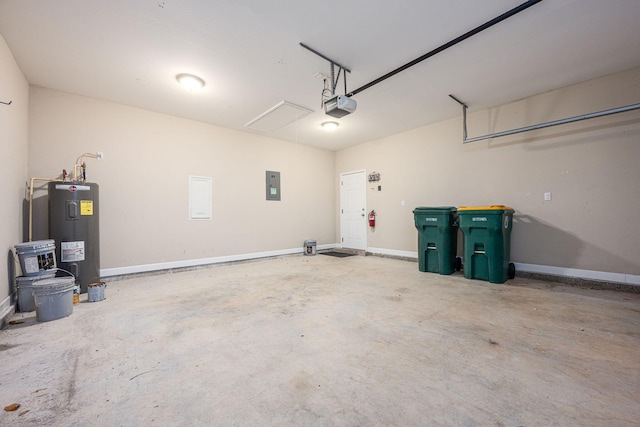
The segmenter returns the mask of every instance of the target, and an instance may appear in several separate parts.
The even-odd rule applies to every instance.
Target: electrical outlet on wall
[[[544,200],[546,201],[550,201],[552,200],[552,196],[551,192],[545,192],[544,195]]]

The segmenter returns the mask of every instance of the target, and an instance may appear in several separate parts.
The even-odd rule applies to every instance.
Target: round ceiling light
[[[327,122],[323,122],[321,125],[324,129],[328,131],[332,131],[336,129],[339,125],[339,123],[334,121],[325,121]]]
[[[205,86],[205,81],[201,78],[197,76],[191,74],[185,73],[181,73],[176,76],[176,80],[186,88],[187,90],[192,91],[200,89]]]

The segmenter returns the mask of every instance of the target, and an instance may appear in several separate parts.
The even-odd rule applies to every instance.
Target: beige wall
[[[63,168],[72,171],[76,157],[85,152],[104,151],[105,160],[87,159],[87,181],[99,183],[100,190],[101,269],[116,271],[123,267],[225,257],[242,254],[269,253],[293,249],[301,251],[305,239],[316,239],[319,245],[334,243],[335,230],[334,213],[336,208],[333,188],[335,153],[298,144],[280,141],[257,135],[236,131],[94,99],[32,86],[30,100],[29,127],[29,174],[33,176],[57,177]],[[188,220],[188,175],[213,177],[213,221]],[[265,170],[280,171],[282,184],[282,201],[265,201]],[[46,234],[46,191],[39,190],[38,198],[37,232]]]
[[[516,209],[512,239],[512,261],[518,263],[634,275],[640,275],[640,228],[637,224],[640,210],[640,110],[484,141],[462,144],[462,117],[357,146],[336,153],[336,174],[361,169],[380,172],[382,191],[367,189],[367,210],[375,209],[378,214],[377,227],[368,234],[368,247],[413,253],[417,252],[417,233],[414,227],[412,210],[417,206],[450,206],[504,204]],[[634,69],[585,83],[546,93],[487,111],[473,112],[473,103],[470,99],[469,137],[632,104],[640,102],[640,69]],[[544,192],[552,192],[552,201],[543,201]]]
[[[300,145],[47,89],[32,86],[29,101],[29,176],[58,176],[63,167],[70,171],[77,156],[83,152],[104,151],[105,161],[88,160],[88,179],[101,185],[101,267],[109,271],[144,265],[160,266],[181,261],[219,259],[245,254],[270,254],[300,248],[306,238],[328,246],[340,241],[338,174],[359,169],[381,172],[381,192],[371,185],[367,191],[367,208],[378,211],[378,226],[368,234],[368,247],[388,253],[416,254],[417,239],[412,210],[417,206],[506,204],[516,208],[511,260],[522,266],[546,266],[561,274],[574,270],[614,273],[637,281],[640,276],[640,262],[637,256],[640,228],[633,226],[640,208],[636,187],[640,179],[640,111],[636,111],[490,140],[462,145],[461,117],[333,153]],[[470,99],[469,134],[473,136],[635,103],[640,100],[640,69],[635,69],[543,94],[486,111],[475,111]],[[214,219],[210,221],[188,221],[188,175],[213,176]],[[283,202],[264,201],[264,170],[276,170],[282,172]],[[37,190],[35,238],[46,238],[46,195]],[[12,151],[24,152],[24,119],[13,121]],[[23,198],[25,175],[13,160],[11,178],[20,184],[8,189]],[[5,47],[2,65],[16,66]],[[13,224],[1,226],[14,232],[21,220],[16,216]],[[543,192],[552,192],[552,201],[543,201]]]
[[[28,126],[28,106],[29,86],[24,76],[18,67],[11,53],[2,36],[0,36],[0,101],[7,102],[11,101],[11,105],[0,104],[0,201],[0,219],[0,244],[3,250],[3,260],[0,264],[0,320],[10,310],[11,304],[16,300],[11,298],[10,291],[13,287],[13,276],[20,273],[19,266],[13,261],[13,256],[10,252],[15,244],[21,243],[22,215],[22,203],[25,193],[27,174]]]

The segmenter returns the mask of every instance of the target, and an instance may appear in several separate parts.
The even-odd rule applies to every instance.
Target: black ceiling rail
[[[542,1],[543,0],[530,0],[522,4],[483,24],[446,43],[435,49],[388,73],[362,86],[347,94],[350,97],[371,87],[431,57],[445,50],[502,21]]]
[[[338,66],[338,67],[343,69],[347,72],[351,73],[351,70],[350,70],[342,65],[334,61],[323,54],[305,44],[301,42],[300,41],[299,45],[331,63],[332,64]]]
[[[335,91],[340,77],[341,72],[343,72],[343,76],[345,95],[347,90],[346,73],[351,73],[351,70],[336,62],[326,56],[318,51],[301,42],[300,41],[299,45],[304,48],[324,59],[331,63],[331,96],[335,95]],[[338,68],[338,73],[336,77],[335,73],[335,69],[336,65]]]

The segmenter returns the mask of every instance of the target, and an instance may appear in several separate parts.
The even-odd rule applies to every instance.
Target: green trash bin
[[[459,227],[462,231],[464,248],[463,252],[464,266],[464,276],[469,279],[487,280],[492,283],[503,283],[508,279],[515,278],[515,266],[510,261],[510,236],[512,228],[513,209],[503,205],[491,205],[493,206],[459,207],[458,212]]]
[[[459,270],[459,259],[456,263],[457,245],[457,235],[458,227],[455,207],[418,207],[413,210],[415,225],[418,231],[418,246],[419,270],[425,272],[433,272],[445,275],[452,274],[455,270]]]

